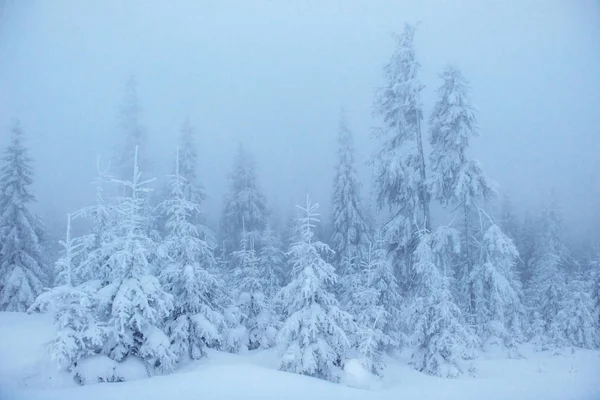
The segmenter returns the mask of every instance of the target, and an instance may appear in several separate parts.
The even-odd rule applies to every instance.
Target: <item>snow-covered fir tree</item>
[[[287,272],[286,268],[287,262],[286,255],[283,249],[283,244],[275,231],[267,227],[262,233],[260,241],[262,245],[258,256],[259,258],[258,262],[265,274],[267,280],[265,289],[265,293],[271,300],[287,280]]]
[[[225,322],[220,302],[223,290],[217,277],[212,276],[217,264],[214,254],[214,236],[208,227],[198,224],[200,206],[196,201],[202,199],[190,187],[186,177],[182,176],[181,151],[177,150],[175,173],[170,177],[171,197],[160,204],[160,208],[166,215],[166,225],[167,235],[160,247],[162,255],[162,266],[159,277],[165,290],[173,296],[173,311],[168,320],[167,329],[173,348],[181,360],[202,358],[206,353],[206,348],[220,348],[224,339]]]
[[[565,309],[566,309],[565,334],[568,343],[573,346],[581,348],[593,349],[598,346],[599,332],[600,327],[594,311],[594,304],[591,293],[592,293],[593,280],[587,282],[582,271],[578,271],[578,273],[570,277],[567,286],[567,291]]]
[[[33,173],[31,166],[31,161],[24,143],[24,134],[20,125],[17,121],[12,128],[12,133],[9,144],[4,153],[0,170],[0,311],[26,311],[49,282],[40,243],[41,225],[40,219],[30,211],[29,205],[36,200],[30,189]]]
[[[474,297],[474,308],[473,321],[477,332],[482,340],[492,342],[500,340],[500,344],[514,350],[517,343],[523,340],[523,321],[525,317],[525,310],[522,304],[522,293],[520,284],[516,276],[516,260],[518,256],[518,252],[511,239],[504,234],[498,225],[492,223],[484,233],[480,247],[479,261],[475,263],[469,277],[469,283],[473,289]]]
[[[418,370],[426,373],[443,377],[455,377],[465,372],[467,368],[464,361],[469,358],[478,340],[464,323],[464,316],[452,297],[448,263],[453,253],[459,252],[459,233],[450,227],[439,227],[434,232],[422,234],[414,254],[414,268],[418,282],[415,294],[406,310],[408,323],[414,327],[410,342],[415,348],[411,361],[412,365]]]
[[[28,312],[53,312],[56,335],[48,344],[49,353],[59,366],[72,372],[72,368],[82,357],[98,353],[108,336],[108,330],[96,317],[94,308],[96,291],[101,287],[101,282],[97,280],[87,281],[78,285],[74,284],[76,280],[75,272],[88,245],[89,235],[74,238],[71,233],[71,215],[68,213],[65,239],[60,241],[62,254],[55,264],[55,271],[57,286],[42,293],[29,308]]]
[[[106,263],[109,273],[109,283],[98,292],[101,307],[105,314],[105,323],[109,330],[110,336],[102,351],[115,361],[122,361],[128,356],[137,357],[144,361],[150,373],[172,370],[177,359],[176,354],[172,351],[169,338],[163,331],[162,322],[171,314],[173,307],[173,297],[164,290],[159,281],[151,272],[152,267],[149,262],[149,258],[156,253],[156,245],[146,233],[145,227],[147,215],[144,214],[147,193],[151,190],[147,186],[153,179],[142,181],[136,149],[134,154],[133,173],[130,180],[114,180],[114,182],[126,188],[124,197],[117,202],[116,211],[120,216],[120,223],[111,237],[103,246],[109,249]]]
[[[234,163],[234,167],[230,177],[230,189],[225,198],[225,203],[221,223],[221,236],[227,255],[238,249],[241,242],[243,227],[248,232],[259,232],[266,228],[268,217],[268,210],[265,197],[258,186],[255,161],[240,145]]]
[[[318,222],[317,215],[318,204],[312,204],[308,195],[306,207],[299,207],[303,214],[299,219],[299,241],[291,245],[288,254],[293,265],[291,282],[281,290],[279,295],[285,320],[278,336],[278,343],[283,351],[280,367],[283,370],[316,377],[332,381],[338,381],[340,369],[350,347],[350,341],[346,332],[353,332],[352,316],[342,310],[333,293],[333,289],[337,279],[334,268],[323,259],[323,255],[332,252],[331,248],[324,243],[314,240],[314,226]]]
[[[188,119],[186,119],[183,124],[180,130],[179,146],[180,174],[185,180],[184,195],[191,201],[199,205],[206,199],[206,193],[199,179],[197,171],[199,167],[198,162],[198,152],[195,132]],[[200,219],[201,215],[196,215],[195,218]]]
[[[470,318],[476,313],[474,289],[470,277],[478,256],[476,237],[482,234],[472,220],[481,198],[486,198],[494,193],[493,184],[484,176],[481,166],[477,161],[468,159],[466,154],[471,138],[479,135],[475,112],[470,100],[470,85],[457,68],[448,65],[441,74],[442,84],[438,90],[438,97],[430,118],[430,134],[429,139],[432,149],[430,156],[431,166],[430,184],[432,193],[443,206],[450,205],[462,210],[461,221],[461,248],[457,273],[462,304]]]
[[[351,282],[360,272],[360,265],[365,259],[370,238],[370,229],[363,212],[360,194],[360,184],[355,169],[353,136],[348,127],[344,116],[342,115],[339,125],[338,150],[333,187],[332,205],[333,209],[331,226],[333,233],[331,239],[331,245],[334,252],[333,263],[340,278],[340,284],[341,300],[344,307],[348,306],[349,297],[352,291]]]
[[[384,69],[385,86],[379,91],[375,104],[375,111],[383,118],[384,128],[378,131],[377,135],[383,143],[374,158],[375,180],[377,191],[377,201],[380,208],[388,207],[395,213],[386,226],[387,240],[401,248],[407,246],[414,238],[415,232],[422,228],[431,229],[431,219],[429,209],[430,195],[426,186],[426,173],[421,128],[423,114],[420,96],[423,86],[418,80],[417,75],[420,65],[416,59],[414,42],[415,26],[406,24],[403,32],[398,38],[398,42],[391,59]]]
[[[93,280],[98,279],[106,284],[109,280],[109,272],[107,262],[111,248],[104,245],[110,240],[119,222],[119,215],[114,204],[107,197],[105,191],[106,185],[110,183],[113,178],[109,175],[110,163],[103,170],[101,167],[101,159],[99,156],[96,163],[97,175],[92,182],[95,188],[95,205],[85,207],[73,214],[73,218],[83,218],[88,220],[92,225],[92,229],[91,233],[87,235],[86,247],[83,253],[82,259],[75,268],[74,273],[81,281]]]
[[[251,350],[261,347],[266,349],[274,344],[277,331],[277,325],[273,313],[271,300],[266,294],[269,283],[268,272],[260,262],[260,258],[255,249],[254,244],[256,237],[243,229],[240,250],[233,252],[233,279],[236,289],[236,304],[241,318],[240,324],[246,328],[247,336],[244,345]]]
[[[566,344],[565,329],[566,317],[565,302],[566,288],[564,264],[567,257],[567,251],[562,238],[562,221],[559,209],[552,198],[550,202],[543,209],[538,224],[535,246],[531,261],[531,281],[527,292],[527,296],[530,315],[530,335],[541,349],[562,347]]]
[[[383,355],[385,351],[403,341],[399,340],[400,308],[399,289],[390,264],[387,259],[385,248],[378,242],[375,246],[370,242],[367,255],[361,263],[358,285],[354,289],[352,297],[353,308],[349,311],[355,316],[357,330],[353,341],[356,345],[361,364],[375,375],[382,376],[385,366]]]

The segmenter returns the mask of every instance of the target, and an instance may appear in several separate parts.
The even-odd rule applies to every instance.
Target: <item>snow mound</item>
[[[344,368],[344,372],[342,376],[341,383],[354,388],[365,389],[376,389],[380,388],[380,379],[365,368],[363,366],[358,359],[351,359],[346,361]]]
[[[143,362],[139,359],[135,357],[128,357],[121,362],[117,362],[104,355],[96,355],[83,358],[78,362],[73,372],[76,382],[82,385],[111,382],[123,382],[141,379],[148,378],[147,370]]]

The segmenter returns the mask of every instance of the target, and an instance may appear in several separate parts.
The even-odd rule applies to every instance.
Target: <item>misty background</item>
[[[108,159],[119,142],[116,116],[129,75],[136,77],[150,153],[155,160],[153,173],[162,180],[170,167],[182,121],[188,116],[197,133],[201,169],[198,174],[210,197],[203,206],[210,223],[217,225],[235,152],[241,142],[257,160],[259,181],[276,213],[284,219],[307,192],[328,211],[335,160],[338,121],[342,107],[355,136],[360,174],[364,183],[363,194],[371,193],[371,169],[366,163],[377,145],[370,132],[381,123],[371,115],[374,93],[382,83],[382,68],[393,51],[392,33],[401,31],[404,22],[420,22],[416,40],[427,122],[442,68],[449,62],[459,67],[473,86],[472,99],[477,107],[482,136],[472,141],[471,153],[482,162],[485,173],[498,183],[500,193],[509,195],[519,211],[535,211],[553,188],[572,235],[598,234],[600,220],[600,1],[537,0],[321,1],[152,1],[0,0],[0,146],[7,144],[11,119],[19,117],[34,159],[36,208],[49,225],[64,224],[65,214],[93,202],[94,190],[90,183],[96,173],[96,156]]]

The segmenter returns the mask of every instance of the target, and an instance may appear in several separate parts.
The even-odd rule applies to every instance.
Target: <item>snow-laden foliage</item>
[[[333,263],[340,278],[340,289],[344,306],[348,298],[349,280],[353,279],[353,275],[358,274],[361,261],[365,259],[370,238],[370,229],[363,212],[360,194],[360,185],[354,165],[354,156],[353,137],[343,115],[340,121],[338,142],[339,146],[338,155],[333,185],[332,208],[332,229],[331,246],[334,251]]]
[[[356,287],[352,287],[352,307],[350,311],[354,315],[357,326],[356,336],[352,338],[357,348],[361,365],[378,376],[382,376],[385,365],[383,358],[384,351],[399,344],[400,308],[399,289],[390,264],[387,260],[385,249],[370,244],[367,256],[361,264]]]
[[[273,312],[271,299],[266,294],[269,284],[268,272],[260,262],[260,258],[255,250],[253,236],[243,230],[240,250],[233,253],[233,279],[236,289],[236,306],[239,310],[240,324],[246,328],[247,334],[246,347],[251,350],[261,347],[265,349],[274,345],[277,330],[277,324]]]
[[[118,214],[114,203],[106,196],[105,189],[106,185],[112,182],[112,178],[109,174],[110,164],[104,169],[100,168],[100,157],[98,157],[96,165],[97,171],[97,176],[92,182],[95,188],[95,204],[90,206],[85,207],[73,214],[74,219],[79,218],[87,219],[92,225],[92,232],[86,235],[85,243],[85,247],[82,251],[82,259],[75,267],[73,274],[80,281],[94,280],[98,279],[108,284],[109,279],[109,273],[107,261],[111,250],[106,244],[111,240],[118,224],[120,215]]]
[[[89,248],[92,237],[88,235],[80,237],[72,237],[71,230],[71,214],[67,214],[67,226],[65,238],[59,242],[63,249],[61,255],[55,264],[55,282],[58,286],[63,285],[73,286],[79,281],[75,274],[77,267],[81,262],[82,255],[88,246]]]
[[[433,196],[444,206],[450,205],[461,210],[461,248],[457,273],[459,290],[462,296],[459,300],[464,309],[468,311],[469,318],[473,318],[475,303],[474,289],[469,281],[478,257],[477,243],[474,238],[483,234],[472,221],[479,199],[488,197],[495,193],[493,185],[485,176],[479,163],[466,157],[471,138],[479,135],[475,112],[470,99],[470,85],[457,68],[448,65],[441,74],[442,84],[438,90],[438,97],[430,118],[430,131],[429,140],[432,150],[430,155],[431,171],[429,182]]]
[[[145,208],[145,195],[151,190],[146,187],[151,180],[141,181],[136,151],[134,158],[133,176],[129,181],[117,180],[113,181],[124,188],[125,197],[120,198],[115,207],[121,221],[112,236],[104,245],[108,250],[109,258],[105,261],[109,272],[109,284],[101,289],[98,294],[102,299],[102,307],[105,314],[105,321],[110,333],[106,347],[106,354],[118,362],[129,356],[137,356],[145,362],[150,372],[159,371],[167,371],[173,368],[177,358],[171,349],[169,339],[162,329],[162,323],[171,313],[173,306],[173,297],[164,291],[159,281],[151,272],[151,267],[148,260],[156,251],[156,246],[144,229],[147,216],[142,212]]]
[[[522,341],[522,324],[525,311],[521,301],[522,295],[520,285],[515,275],[515,268],[518,252],[511,239],[503,233],[498,225],[492,224],[485,232],[482,239],[480,251],[480,259],[471,272],[468,285],[473,288],[474,296],[474,315],[475,328],[480,337],[484,342],[490,339],[500,339],[506,347],[514,348],[517,342]]]
[[[98,313],[98,299],[96,295],[101,286],[101,282],[97,280],[86,282],[76,286],[66,283],[56,287],[41,294],[30,308],[28,312],[53,312],[56,335],[48,344],[48,352],[61,368],[71,371],[81,358],[102,352],[110,333],[109,328],[100,319]]]
[[[179,146],[179,173],[184,179],[184,186],[183,190],[185,197],[190,201],[199,205],[206,199],[206,194],[197,174],[198,167],[198,155],[195,132],[188,119],[186,119],[183,124],[180,131]],[[200,223],[201,213],[194,216],[197,220],[192,221],[195,223]]]
[[[225,198],[225,203],[221,223],[221,233],[223,242],[228,255],[237,249],[242,238],[242,233],[244,229],[249,232],[260,232],[266,228],[268,216],[268,211],[266,199],[258,186],[255,163],[250,154],[240,147],[236,156],[233,170],[230,176],[230,189]]]
[[[318,221],[316,212],[319,204],[312,204],[308,196],[306,207],[299,207],[304,215],[299,217],[299,241],[292,244],[288,254],[293,265],[291,282],[281,290],[279,296],[285,320],[278,336],[278,343],[283,351],[280,368],[283,370],[313,376],[333,381],[339,381],[340,367],[350,348],[350,342],[346,333],[354,331],[352,317],[342,310],[332,291],[337,279],[334,269],[322,256],[332,252],[331,248],[324,243],[314,240],[313,228]]]
[[[94,309],[95,295],[101,285],[101,281],[88,281],[74,287],[75,278],[74,273],[75,268],[81,261],[81,256],[87,245],[86,240],[90,236],[72,237],[71,232],[71,215],[68,213],[65,240],[60,241],[63,251],[61,256],[55,264],[57,281],[59,285],[40,294],[27,312],[52,312],[57,334],[49,343],[48,347],[51,357],[56,360],[60,367],[70,370],[82,357],[99,352],[108,336],[108,331],[104,325],[99,323]]]
[[[515,213],[513,204],[509,197],[505,195],[503,198],[500,211],[499,224],[502,230],[513,242],[518,252],[516,268],[516,276],[523,287],[525,287],[529,281],[530,272],[528,266],[531,253],[533,236],[532,233],[533,224],[527,217],[522,224]]]
[[[199,205],[192,198],[198,199],[187,183],[187,179],[181,174],[180,153],[179,148],[177,152],[175,173],[170,178],[171,193],[170,198],[161,203],[160,208],[166,215],[166,224],[167,235],[160,247],[162,268],[159,277],[165,290],[173,296],[173,311],[167,322],[167,330],[174,350],[180,359],[198,359],[206,355],[206,348],[219,348],[224,339],[225,322],[220,303],[222,289],[217,278],[212,274],[216,267],[214,253],[213,236],[208,227],[198,224]]]
[[[555,348],[566,345],[565,330],[566,311],[565,306],[566,286],[564,264],[567,258],[567,251],[562,238],[562,224],[559,210],[553,202],[543,209],[540,217],[535,247],[531,262],[532,274],[527,296],[530,310],[530,335],[538,344],[542,348]]]
[[[373,159],[378,208],[389,208],[394,211],[394,215],[386,227],[386,237],[395,247],[404,248],[413,240],[415,232],[423,226],[430,228],[429,203],[430,196],[426,188],[425,163],[421,132],[421,122],[423,115],[420,93],[423,88],[417,78],[417,73],[420,66],[415,57],[414,35],[415,27],[407,24],[402,34],[398,38],[398,42],[391,59],[384,69],[385,86],[379,91],[375,104],[375,110],[383,119],[385,127],[376,134],[383,143]]]
[[[24,143],[23,131],[18,122],[12,128],[12,134],[9,144],[4,153],[0,170],[0,311],[26,311],[49,281],[40,243],[41,225],[40,219],[30,211],[29,205],[36,200],[30,189],[33,173],[30,165],[31,161]]]
[[[264,272],[267,280],[265,289],[265,293],[269,299],[273,299],[276,294],[287,280],[287,261],[285,252],[283,250],[283,245],[273,230],[267,228],[262,233],[260,240],[261,244],[261,248],[258,256],[259,258],[258,262],[261,268]]]
[[[473,347],[477,341],[470,329],[464,325],[464,319],[460,309],[456,304],[451,293],[448,267],[446,263],[452,253],[456,253],[459,249],[459,236],[456,230],[446,227],[439,227],[432,233],[426,233],[422,235],[414,253],[414,269],[418,277],[418,288],[414,297],[410,301],[406,311],[409,325],[413,330],[410,342],[416,348],[410,362],[418,370],[426,373],[443,377],[455,377],[465,372],[464,360],[468,358]]]
[[[565,308],[566,312],[566,318],[564,326],[566,339],[570,345],[582,348],[592,349],[597,347],[599,327],[594,311],[594,306],[591,294],[591,285],[584,280],[583,274],[580,273],[570,278],[568,283]]]
[[[475,113],[469,97],[470,85],[459,70],[449,65],[441,74],[443,82],[438,91],[438,99],[435,105],[430,118],[430,134],[429,139],[432,149],[430,157],[432,174],[430,180],[433,195],[442,205],[455,204],[470,206],[473,201],[482,196],[486,197],[494,191],[493,186],[484,175],[481,167],[477,161],[467,159],[466,151],[469,146],[470,138],[479,135]]]

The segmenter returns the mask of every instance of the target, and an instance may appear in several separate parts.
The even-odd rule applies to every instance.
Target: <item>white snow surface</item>
[[[240,355],[209,351],[207,358],[189,363],[168,375],[132,380],[122,383],[106,383],[78,386],[68,373],[59,371],[44,349],[44,344],[54,335],[51,315],[2,312],[0,316],[0,400],[115,400],[119,399],[170,400],[284,399],[289,400],[303,399],[410,400],[426,400],[430,399],[459,400],[479,399],[496,400],[538,399],[543,400],[600,400],[600,352],[567,348],[559,355],[546,352],[536,353],[528,346],[521,346],[521,359],[508,359],[499,351],[484,352],[473,363],[477,370],[474,376],[467,376],[456,379],[446,379],[429,376],[414,370],[401,356],[397,359],[386,358],[385,376],[382,380],[370,375],[355,361],[348,361],[342,385],[313,378],[277,370],[279,353],[275,349],[250,351]]]

